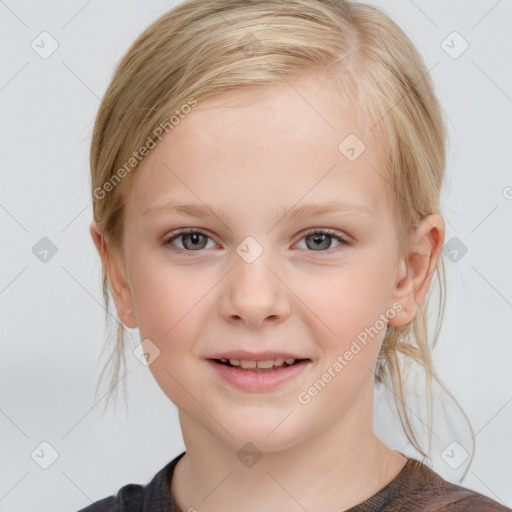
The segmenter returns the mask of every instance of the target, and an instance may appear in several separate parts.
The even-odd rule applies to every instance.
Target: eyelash
[[[338,241],[340,245],[331,249],[316,251],[310,250],[307,252],[331,253],[343,247],[353,245],[350,241],[338,235],[336,231],[328,228],[324,229],[317,229],[313,228],[308,230],[304,233],[299,241],[303,240],[307,236],[315,234],[320,235],[327,235]],[[169,245],[173,245],[173,250],[179,253],[190,253],[199,252],[203,251],[200,249],[196,251],[183,249],[177,247],[172,244],[173,241],[181,236],[188,234],[197,234],[202,235],[211,240],[213,239],[202,231],[194,228],[183,228],[185,229],[178,230],[172,233],[164,239],[162,245],[166,246]]]

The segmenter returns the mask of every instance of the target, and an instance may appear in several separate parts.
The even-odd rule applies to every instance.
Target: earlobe
[[[405,254],[400,257],[392,298],[394,303],[399,302],[403,308],[388,323],[389,325],[400,326],[406,325],[413,320],[417,310],[421,304],[429,289],[444,242],[445,227],[442,217],[438,214],[430,214],[422,219],[419,226],[411,236],[410,243]]]
[[[108,241],[102,232],[97,222],[92,221],[90,225],[90,233],[94,243],[102,261],[103,267],[106,273],[109,285],[119,318],[128,328],[136,328],[137,326],[131,290],[126,279],[126,273],[122,259],[118,251],[113,250],[109,245]]]

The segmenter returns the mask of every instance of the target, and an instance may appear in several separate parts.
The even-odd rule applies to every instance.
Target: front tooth
[[[241,360],[240,363],[241,368],[250,369],[256,368],[256,361]]]
[[[233,359],[229,359],[230,364],[234,366],[239,366],[240,364],[240,360]]]
[[[265,369],[272,368],[274,365],[274,360],[267,360],[263,361],[257,361],[257,367],[260,368]]]
[[[285,359],[283,358],[278,358],[274,359],[274,365],[276,366],[280,366],[284,363]]]
[[[285,362],[290,365],[294,363],[295,362],[295,358],[285,358]]]

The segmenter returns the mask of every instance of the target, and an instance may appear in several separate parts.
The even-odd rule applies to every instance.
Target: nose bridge
[[[289,315],[290,308],[289,299],[286,292],[286,288],[274,273],[278,273],[276,261],[270,250],[265,250],[251,237],[247,237],[236,249],[236,254],[233,254],[233,268],[227,281],[223,295],[221,312],[226,319],[242,321],[251,326],[258,326],[267,319],[275,322],[283,319]]]

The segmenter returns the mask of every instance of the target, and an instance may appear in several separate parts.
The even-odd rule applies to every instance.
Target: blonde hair
[[[439,202],[445,165],[445,122],[427,69],[412,42],[387,14],[369,4],[340,0],[188,0],[161,16],[138,37],[118,65],[101,104],[94,127],[90,156],[94,218],[114,248],[121,247],[123,227],[123,206],[134,172],[125,165],[138,149],[159,139],[159,127],[169,127],[169,117],[193,100],[199,102],[209,97],[244,88],[272,87],[309,73],[326,73],[333,77],[347,101],[373,122],[386,151],[381,176],[389,185],[396,208],[398,231],[406,241],[408,229],[429,214],[441,211]],[[407,438],[420,453],[427,456],[417,438],[408,410],[404,377],[412,361],[424,369],[430,424],[432,405],[432,378],[438,379],[433,367],[431,349],[437,342],[443,316],[446,286],[442,253],[435,269],[439,285],[439,304],[436,329],[430,343],[426,328],[430,290],[411,324],[399,327],[388,327],[380,353],[375,378],[378,383],[388,382],[393,390],[399,416]],[[110,391],[105,407],[116,392],[124,351],[124,326],[118,321],[117,342],[99,378],[110,364],[113,368]],[[103,265],[103,292],[108,316],[109,312],[108,275]],[[123,180],[114,180],[123,166]],[[104,193],[107,181],[113,185]]]

